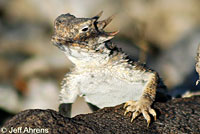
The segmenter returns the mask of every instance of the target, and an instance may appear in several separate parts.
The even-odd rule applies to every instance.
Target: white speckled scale
[[[75,68],[71,73],[67,74],[64,80],[64,84],[61,91],[61,103],[73,103],[77,96],[83,96],[86,101],[101,108],[110,106],[114,106],[125,102],[131,100],[139,100],[143,92],[146,82],[147,84],[148,78],[149,73],[140,71],[141,70],[136,70],[132,69],[127,71],[124,66],[120,66],[123,64],[119,64],[115,66],[108,65],[103,64],[103,62],[99,62],[102,58],[105,63],[107,56],[103,55],[97,57],[87,56],[82,56],[87,53],[77,51],[73,49],[70,49],[70,55],[68,52],[67,54],[71,61],[75,63],[76,65],[79,64],[79,66],[75,66]],[[88,59],[84,57],[93,58],[93,60],[88,61]],[[84,60],[74,60],[78,58],[78,57]],[[102,65],[95,66],[97,63]],[[87,52],[88,55],[92,53]]]

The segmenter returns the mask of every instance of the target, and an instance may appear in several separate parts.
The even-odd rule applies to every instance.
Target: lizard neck
[[[114,45],[110,42],[106,43],[99,44],[97,48],[95,50],[91,49],[87,49],[78,47],[67,47],[65,53],[66,55],[69,59],[75,66],[76,67],[80,68],[85,67],[100,67],[120,61],[124,59],[126,55],[120,50],[115,46],[111,46],[111,44]]]
[[[95,49],[95,50],[88,48],[72,47],[67,47],[65,51],[66,56],[67,56],[72,63],[77,67],[81,67],[94,66],[102,66],[106,64],[109,60],[109,56],[110,50],[109,50],[104,47],[105,45],[104,43],[99,45],[99,48]]]

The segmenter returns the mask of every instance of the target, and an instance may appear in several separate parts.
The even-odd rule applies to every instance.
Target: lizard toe
[[[144,117],[147,121],[147,126],[148,128],[151,121],[151,119],[148,112],[144,110],[143,109],[142,113]]]
[[[125,112],[124,113],[125,116],[128,112],[132,112],[136,111],[136,105],[135,107],[136,102],[134,101],[128,101],[124,104],[124,108],[126,108]]]
[[[140,113],[141,112],[136,111],[134,112],[133,112],[131,120],[132,123],[133,121]]]
[[[153,116],[155,121],[156,121],[157,117],[156,119],[156,116],[157,115],[154,109],[150,108],[149,109],[149,113]]]
[[[129,100],[131,101],[127,101],[124,105],[123,107],[124,109],[128,106],[132,106],[135,105],[136,101],[135,101]]]
[[[129,101],[125,103],[124,108],[126,108],[124,115],[125,115],[129,112],[133,112],[131,119],[131,122],[138,116],[142,113],[142,114],[147,122],[147,127],[149,127],[150,122],[151,124],[151,120],[150,113],[154,118],[155,121],[156,119],[156,114],[155,110],[150,107],[151,106],[147,104],[149,103],[145,103],[145,101]]]

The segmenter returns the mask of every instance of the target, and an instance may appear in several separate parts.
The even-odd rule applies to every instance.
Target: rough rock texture
[[[48,128],[48,132],[54,134],[77,134],[75,133],[84,134],[112,134],[133,134],[131,133],[140,134],[156,134],[171,133],[176,134],[189,133],[193,133],[195,134],[200,133],[200,96],[195,96],[190,98],[186,98],[174,99],[164,103],[159,102],[155,102],[153,106],[155,108],[158,115],[157,117],[157,121],[154,121],[151,123],[149,128],[146,128],[147,124],[142,115],[135,120],[131,123],[130,120],[131,112],[127,116],[123,116],[124,110],[122,105],[114,107],[104,108],[93,113],[84,115],[79,115],[73,118],[65,118],[59,114],[55,111],[51,110],[42,110],[38,109],[28,110],[22,112],[18,114],[4,124],[4,126],[8,131],[11,127],[16,128],[20,127],[41,128]]]

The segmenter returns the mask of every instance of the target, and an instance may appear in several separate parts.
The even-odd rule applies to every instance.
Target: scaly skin
[[[99,21],[98,20],[102,14],[102,11],[99,14],[91,18],[77,18],[73,15],[67,14],[60,15],[55,21],[54,34],[52,38],[53,43],[66,54],[69,59],[75,64],[74,69],[66,75],[63,81],[61,93],[61,103],[73,103],[78,95],[85,97],[86,101],[100,108],[108,106],[112,106],[126,102],[125,103],[124,108],[126,109],[124,115],[128,112],[133,112],[131,121],[133,121],[138,115],[142,113],[147,122],[148,127],[150,123],[150,113],[156,121],[156,114],[155,110],[151,108],[151,106],[155,99],[156,93],[160,79],[156,72],[134,61],[131,61],[126,54],[125,54],[110,41],[118,32],[105,32],[103,29],[110,23],[114,16],[112,16],[105,20]]]

